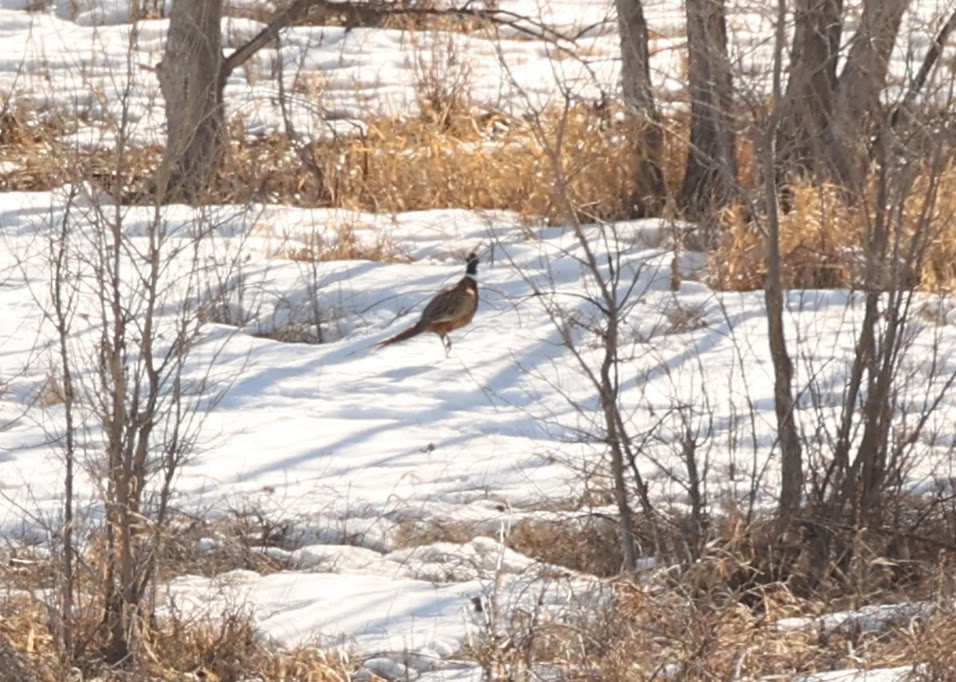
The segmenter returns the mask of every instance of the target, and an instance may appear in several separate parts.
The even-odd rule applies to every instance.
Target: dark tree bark
[[[223,99],[226,72],[221,47],[221,21],[223,0],[176,0],[171,8],[169,30],[163,60],[158,66],[159,81],[166,106],[167,141],[164,159],[156,183],[157,195],[163,200],[198,202],[212,184],[218,169],[225,135],[225,115]]]
[[[640,0],[615,0],[619,25],[622,60],[622,88],[626,106],[638,112],[653,112],[656,116],[656,108],[652,92],[650,77],[647,26]]]
[[[737,179],[736,138],[732,116],[733,98],[732,76],[727,51],[726,17],[724,0],[685,0],[689,61],[689,84],[691,100],[691,136],[684,182],[679,197],[680,206],[693,215],[700,216],[731,203],[736,195]]]
[[[225,141],[225,113],[223,93],[228,76],[261,49],[275,41],[281,29],[293,23],[312,9],[326,12],[341,11],[342,4],[313,0],[296,0],[277,14],[266,27],[227,58],[223,57],[221,47],[221,23],[223,0],[175,0],[170,15],[170,25],[163,59],[157,68],[162,92],[166,104],[167,142],[164,159],[155,181],[157,195],[164,200],[180,200],[192,203],[200,201],[214,182],[220,164]]]
[[[789,78],[777,138],[778,180],[784,180],[789,175],[826,177],[822,163],[824,158],[823,138],[832,111],[837,83],[836,69],[842,29],[843,0],[797,0],[794,11],[794,32],[789,62]]]
[[[647,26],[640,0],[615,0],[620,34],[622,61],[622,88],[625,107],[635,122],[636,138],[631,141],[635,150],[633,169],[635,184],[634,195],[630,198],[631,212],[634,217],[650,212],[664,197],[664,182],[661,164],[663,142],[659,115],[652,92],[650,76]]]
[[[817,182],[835,182],[851,192],[860,192],[868,174],[870,141],[886,123],[887,115],[879,99],[886,86],[890,56],[909,0],[865,0],[859,26],[845,53],[845,65],[838,77],[836,69],[842,30],[843,0],[797,0],[794,19],[795,28],[790,61],[790,77],[786,97],[786,108],[778,136],[778,180],[796,175],[810,177]]]
[[[779,188],[774,170],[778,162],[776,144],[780,134],[780,126],[785,113],[782,91],[782,74],[784,59],[786,0],[778,0],[773,69],[773,84],[768,124],[760,150],[760,158],[765,186],[767,244],[765,294],[767,313],[769,347],[774,373],[774,402],[781,461],[781,480],[778,510],[778,530],[782,536],[791,528],[802,501],[803,483],[803,455],[798,425],[796,421],[793,387],[794,366],[787,345],[784,321],[785,304],[783,274],[783,262],[780,245],[781,230],[778,206]]]
[[[869,138],[887,122],[880,96],[886,86],[890,56],[909,0],[867,0],[864,5],[859,28],[852,41],[845,65],[837,83],[832,114],[824,138],[827,163],[831,179],[851,190],[861,191],[869,162]]]

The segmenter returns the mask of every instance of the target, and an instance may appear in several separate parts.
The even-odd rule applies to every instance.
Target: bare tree
[[[61,445],[64,463],[63,498],[63,521],[59,546],[62,554],[59,590],[56,595],[59,602],[56,624],[57,646],[61,667],[68,668],[74,654],[73,614],[76,588],[76,547],[74,530],[75,504],[75,482],[78,465],[77,422],[73,368],[70,356],[68,341],[74,320],[78,296],[76,290],[61,285],[75,274],[70,266],[69,240],[70,208],[72,202],[68,201],[63,218],[51,231],[48,251],[51,288],[49,305],[45,315],[53,325],[57,341],[57,355],[63,406],[63,437]]]
[[[222,16],[223,0],[198,0],[190,2],[179,0],[172,5],[164,58],[157,68],[167,113],[167,140],[163,165],[157,178],[158,196],[192,201],[197,199],[211,183],[218,168],[225,132],[225,114],[223,102],[223,90],[228,73],[221,49],[220,25]]]
[[[622,351],[627,345],[626,319],[635,315],[643,293],[651,287],[656,277],[656,269],[630,258],[628,241],[617,233],[613,224],[586,225],[578,218],[582,211],[576,206],[565,169],[565,157],[571,153],[563,133],[573,105],[570,93],[566,93],[561,121],[552,131],[537,112],[531,116],[531,130],[547,157],[555,177],[563,214],[568,217],[574,238],[572,247],[562,251],[559,257],[580,266],[583,276],[583,290],[566,295],[556,290],[553,280],[544,287],[527,273],[522,273],[552,323],[561,343],[570,353],[574,367],[593,391],[593,401],[568,397],[574,408],[594,429],[580,437],[598,445],[607,457],[606,469],[602,476],[609,476],[617,516],[618,534],[624,571],[634,571],[642,554],[638,536],[637,509],[646,523],[655,555],[662,556],[665,550],[659,515],[652,501],[650,487],[640,468],[641,449],[647,435],[638,432],[625,405],[624,397],[630,358]]]
[[[904,118],[903,114],[907,113],[926,84],[930,76],[938,66],[943,49],[951,34],[956,28],[956,11],[953,11],[937,32],[936,36],[926,54],[920,68],[910,81],[902,101],[895,108],[890,121],[894,126],[899,124]]]
[[[138,646],[152,614],[150,590],[169,529],[168,520],[176,476],[196,448],[204,413],[216,403],[229,380],[210,376],[217,351],[214,344],[207,363],[192,363],[192,353],[203,337],[205,277],[203,249],[209,234],[218,226],[209,212],[198,212],[191,223],[170,225],[161,206],[133,209],[120,205],[116,198],[89,191],[87,185],[75,183],[67,194],[61,218],[51,222],[45,259],[49,291],[35,295],[44,304],[45,320],[55,351],[54,373],[60,387],[63,420],[58,436],[65,466],[63,529],[56,535],[62,555],[56,628],[62,661],[71,661],[90,645],[109,663],[120,663],[141,654]],[[88,561],[89,549],[75,535],[74,485],[80,475],[92,482],[101,495],[102,523],[89,531],[98,541],[96,562]],[[132,170],[126,151],[129,91],[126,87],[119,120],[114,169],[118,193]],[[127,216],[130,210],[145,216],[132,231]],[[99,623],[94,632],[78,630],[92,621],[95,612]],[[77,600],[81,578],[86,599]],[[132,83],[132,64],[126,78]]]
[[[922,325],[917,316],[919,294],[914,287],[934,248],[952,228],[952,214],[942,210],[941,179],[953,162],[952,137],[941,138],[933,149],[925,153],[919,144],[909,145],[886,132],[876,146],[875,196],[863,204],[868,224],[863,246],[859,321],[855,323],[856,341],[846,375],[833,429],[828,438],[828,451],[813,472],[809,501],[811,507],[813,575],[820,579],[835,565],[844,572],[859,550],[856,544],[861,533],[888,535],[900,532],[898,508],[916,504],[919,496],[906,489],[907,470],[936,436],[928,433],[933,417],[956,382],[956,373],[939,359],[950,352],[938,338],[922,354],[919,361],[929,372],[914,388],[907,372]],[[932,516],[928,512],[909,522],[909,533]],[[884,540],[882,554],[892,558],[898,549]],[[911,135],[920,137],[924,131],[915,130]],[[923,398],[913,400],[913,390]]]
[[[158,208],[141,239],[125,235],[122,209],[111,209],[92,198],[93,209],[67,211],[50,262],[55,275],[50,320],[57,338],[59,363],[67,410],[63,445],[67,463],[65,489],[69,506],[73,488],[74,462],[82,462],[86,476],[99,483],[104,512],[103,543],[98,566],[87,565],[88,577],[100,590],[101,638],[96,638],[106,659],[115,664],[138,654],[137,646],[151,609],[148,596],[168,529],[167,523],[176,475],[195,450],[204,411],[215,404],[223,389],[210,379],[211,362],[205,369],[190,365],[191,353],[202,338],[202,272],[191,267],[182,270],[173,263],[179,257],[190,263],[189,250],[199,248],[210,224],[199,220],[190,239],[172,238]],[[69,507],[63,535],[64,575],[62,646],[76,639],[70,614],[73,598],[76,547],[71,534],[73,518]],[[82,333],[74,326],[76,305],[95,306],[96,313],[85,317]],[[91,196],[76,196],[73,201],[91,203]]]
[[[903,14],[909,4],[909,0],[868,0],[864,5],[859,27],[851,41],[844,68],[840,74],[835,93],[833,110],[828,122],[824,143],[831,178],[856,193],[862,190],[870,155],[870,135],[878,135],[888,118],[879,99],[886,86],[890,56],[898,34]]]
[[[784,325],[783,261],[780,248],[780,226],[777,189],[774,170],[776,163],[776,144],[783,107],[781,94],[786,0],[778,0],[778,4],[770,113],[761,151],[767,226],[767,242],[765,296],[767,309],[768,339],[774,374],[774,402],[781,458],[781,479],[778,515],[782,531],[787,527],[798,510],[801,502],[803,485],[803,458],[800,438],[796,421],[793,387],[793,362],[788,350]]]
[[[786,104],[781,113],[776,143],[778,150],[778,179],[783,180],[788,173],[813,174],[823,177],[821,162],[824,158],[823,137],[832,111],[837,83],[837,65],[842,28],[843,0],[796,0],[794,6],[794,31],[789,57],[789,77],[786,93]],[[785,21],[786,6],[777,15],[777,22]]]
[[[796,0],[785,111],[778,130],[778,179],[783,180],[790,176],[808,176],[819,182],[835,182],[856,194],[860,191],[866,177],[872,149],[871,141],[878,136],[887,116],[880,98],[887,86],[889,59],[899,31],[903,14],[911,3],[907,0],[865,0],[857,31],[850,40],[848,49],[841,48],[845,11],[843,0]],[[845,52],[845,62],[841,72],[837,75],[837,60]],[[910,84],[918,90],[926,83],[923,78]]]
[[[839,78],[830,57],[794,55],[788,90],[783,94],[786,0],[778,0],[776,45],[770,106],[757,147],[763,187],[754,216],[766,236],[765,285],[770,351],[774,373],[774,400],[781,469],[778,515],[781,530],[803,529],[813,578],[849,572],[864,536],[889,557],[896,551],[889,541],[876,543],[875,534],[892,535],[905,505],[907,471],[933,414],[956,379],[937,363],[938,346],[933,346],[927,364],[934,372],[921,403],[908,395],[907,354],[920,330],[914,322],[915,288],[934,244],[951,228],[949,216],[939,210],[940,179],[953,160],[950,132],[933,126],[934,118],[918,119],[919,107],[907,107],[907,125],[895,127],[880,98],[885,88],[890,53],[906,3],[867,3]],[[862,222],[855,285],[863,291],[850,295],[846,318],[856,337],[835,402],[833,387],[818,379],[820,367],[808,364],[806,383],[797,383],[791,348],[795,341],[786,337],[785,254],[781,251],[780,169],[838,183],[842,200],[851,197],[852,209],[835,196],[829,211],[849,211]],[[807,396],[817,411],[803,434],[797,419],[796,391]],[[819,23],[810,44],[817,44],[819,56],[836,49],[836,29],[828,36]],[[905,94],[910,102],[925,81],[926,66]],[[797,35],[820,19],[797,15]],[[797,129],[816,131],[817,139],[800,141],[793,137]],[[817,72],[804,72],[807,61],[817,59]],[[937,133],[929,150],[924,140],[931,129]],[[821,6],[838,13],[840,5],[825,3]],[[827,106],[828,118],[811,105]]]
[[[680,205],[693,215],[701,215],[715,208],[726,206],[737,196],[736,134],[734,129],[733,90],[732,74],[727,53],[726,14],[724,0],[686,0],[685,5],[689,62],[689,86],[691,102],[691,134],[684,181],[679,197]]]
[[[467,5],[442,9],[401,2],[337,2],[333,0],[294,0],[282,10],[278,11],[261,31],[226,57],[222,54],[220,25],[223,12],[223,0],[174,0],[170,16],[169,30],[163,59],[156,67],[166,105],[167,141],[164,159],[154,181],[155,191],[160,198],[198,203],[206,195],[218,172],[225,140],[225,111],[223,93],[228,77],[260,50],[276,42],[281,31],[307,15],[316,22],[336,16],[357,24],[377,22],[392,16],[407,14],[428,18],[454,16],[468,17],[493,25],[504,25],[539,38],[553,40],[562,37],[544,26],[505,10],[477,8]]]
[[[635,158],[633,167],[636,189],[630,200],[633,214],[637,215],[659,202],[664,193],[664,180],[661,165],[663,146],[660,117],[653,94],[650,72],[648,37],[648,30],[641,0],[615,0],[620,36],[622,63],[622,89],[625,108],[632,117],[636,131],[635,138],[630,141],[635,150]]]
[[[270,23],[255,36],[227,57],[221,53],[221,22],[224,0],[175,0],[170,15],[170,24],[164,56],[157,69],[163,95],[166,103],[167,141],[163,162],[155,180],[157,195],[162,198],[197,202],[209,189],[219,168],[225,137],[225,111],[223,93],[229,75],[263,48],[275,41],[280,30],[294,23],[314,6],[329,7],[330,3],[319,0],[296,0],[275,15]]]

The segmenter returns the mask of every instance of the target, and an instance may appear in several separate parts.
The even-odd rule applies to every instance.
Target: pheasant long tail
[[[403,341],[422,333],[427,330],[426,326],[419,323],[377,344],[376,347],[382,347]]]

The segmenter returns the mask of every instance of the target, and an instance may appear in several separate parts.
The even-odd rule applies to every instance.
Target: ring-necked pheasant
[[[466,260],[467,265],[465,276],[455,285],[444,289],[434,296],[424,309],[418,322],[413,326],[379,343],[377,348],[403,341],[425,332],[431,332],[439,335],[445,348],[446,356],[452,345],[448,333],[468,324],[474,316],[478,306],[479,296],[477,281],[477,270],[479,259],[475,253],[470,253]]]

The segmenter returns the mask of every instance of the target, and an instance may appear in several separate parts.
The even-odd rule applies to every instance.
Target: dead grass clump
[[[10,590],[21,590],[27,592],[38,589],[46,589],[56,584],[61,566],[55,565],[54,560],[47,552],[25,544],[15,544],[11,543],[6,550],[0,554],[0,586]]]
[[[47,627],[49,621],[47,608],[25,593],[5,593],[0,598],[0,680],[11,680],[15,682],[28,682],[54,680],[57,663],[52,637]]]
[[[388,3],[326,3],[318,4],[296,21],[294,25],[307,26],[340,26],[348,28],[384,28],[407,32],[440,31],[467,33],[494,29],[492,22],[474,14],[448,11],[451,5],[433,0],[393,0]],[[224,16],[247,18],[266,24],[274,19],[275,11],[273,5],[265,3],[228,3],[224,10]],[[498,7],[498,0],[483,0],[479,6],[466,5],[466,9],[472,9],[476,12],[494,12]]]
[[[289,522],[272,520],[267,514],[255,509],[235,510],[217,519],[210,519],[181,515],[171,521],[161,543],[162,553],[157,563],[157,575],[163,580],[186,574],[200,575],[210,577],[238,569],[254,571],[263,575],[292,568],[285,553],[301,546],[300,534]],[[269,549],[285,550],[277,552]]]
[[[395,244],[387,235],[378,232],[362,235],[358,226],[348,223],[335,226],[327,231],[314,230],[299,238],[294,238],[288,235],[280,239],[278,244],[271,246],[267,252],[267,257],[306,263],[311,263],[340,260],[371,260],[381,262],[403,262],[407,260],[399,257]],[[262,228],[257,228],[258,233],[263,233]]]
[[[568,222],[572,210],[580,220],[630,218],[662,204],[662,198],[645,196],[650,179],[637,177],[647,153],[638,145],[640,121],[630,121],[612,106],[582,104],[566,112],[550,111],[533,118],[514,117],[492,110],[477,110],[470,101],[468,59],[458,54],[450,41],[429,58],[421,57],[415,65],[419,81],[419,115],[407,119],[377,118],[365,122],[364,133],[320,139],[303,146],[278,133],[250,138],[237,118],[228,125],[229,143],[214,186],[204,200],[209,203],[283,203],[301,206],[332,206],[383,213],[435,208],[498,209],[514,211],[535,221]],[[40,191],[83,179],[129,203],[151,202],[151,184],[162,157],[162,148],[125,145],[122,159],[106,143],[100,148],[80,147],[65,141],[81,127],[96,124],[49,113],[20,110],[7,112],[0,124],[0,189]],[[560,180],[550,150],[560,141]],[[666,176],[679,174],[679,164],[667,163]],[[665,136],[665,146],[677,143],[677,134]]]
[[[860,253],[864,216],[860,215],[860,209],[847,206],[839,187],[802,185],[792,187],[792,211],[780,214],[781,253],[784,266],[784,286],[795,288],[829,288],[850,286],[859,275],[862,260]],[[763,287],[766,276],[766,242],[762,224],[749,219],[741,207],[724,210],[720,220],[721,237],[712,258],[711,281],[718,289],[753,290]]]
[[[16,682],[34,682],[37,678],[27,667],[28,664],[24,662],[24,654],[16,650],[10,641],[4,636],[0,634],[0,670],[4,671],[5,679],[12,680]]]
[[[471,112],[473,108],[470,93],[472,89],[472,75],[470,62],[453,34],[434,32],[419,38],[419,34],[411,33],[412,40],[423,42],[415,47],[413,67],[416,83],[415,90],[420,118],[439,131],[448,131],[460,126],[462,121],[472,117]]]
[[[46,376],[42,383],[37,387],[33,399],[35,405],[44,408],[49,408],[64,404],[66,401],[66,393],[60,378],[51,373]]]
[[[913,199],[907,203],[902,214],[907,236],[916,235],[919,228],[924,227],[922,241],[918,241],[908,249],[919,254],[920,269],[917,274],[920,286],[927,290],[951,293],[956,291],[956,162],[937,174],[927,170],[917,175],[912,192]]]
[[[253,618],[246,608],[234,607],[215,617],[206,617],[191,621],[176,617],[161,620],[150,635],[149,645],[152,661],[147,667],[152,673],[195,672],[199,679],[227,682],[246,679],[283,680],[300,680],[304,682],[348,682],[350,670],[346,656],[313,646],[288,649],[263,637],[257,630]]]
[[[90,129],[102,128],[104,141],[110,139],[109,124],[90,120],[86,114],[53,109],[35,108],[25,99],[16,106],[6,106],[0,113],[0,191],[47,191],[67,183],[86,181],[118,197],[141,196],[148,194],[148,187],[162,154],[160,147],[138,147],[126,145],[121,159],[111,143],[93,146],[78,145],[72,136],[95,138]]]
[[[953,537],[953,527],[945,512],[928,500],[910,497],[888,505],[886,526],[858,529],[835,524],[825,528],[809,509],[800,525],[781,536],[773,520],[746,522],[732,510],[714,521],[699,558],[685,564],[679,575],[679,583],[694,596],[722,593],[739,596],[748,607],[764,609],[764,593],[768,586],[783,585],[796,598],[810,602],[825,601],[829,610],[854,609],[873,604],[932,599],[938,588],[941,560],[954,550],[954,545],[938,539]]]
[[[952,639],[954,631],[952,612],[939,617],[939,628],[931,629],[938,615],[922,620],[933,608],[917,605],[890,606],[876,617],[863,613],[828,619],[820,616],[833,610],[823,598],[800,599],[779,582],[763,586],[760,609],[748,606],[744,590],[721,585],[704,592],[670,568],[638,583],[619,579],[592,595],[575,595],[581,605],[558,614],[522,609],[497,612],[497,622],[489,622],[479,639],[470,643],[463,654],[481,663],[490,679],[530,679],[530,671],[558,670],[562,679],[574,681],[678,679],[692,681],[754,679],[791,679],[797,675],[849,669],[868,669],[905,665],[946,674],[925,679],[952,679]]]
[[[722,604],[691,600],[676,590],[652,591],[622,584],[618,590],[612,607],[626,625],[617,634],[602,616],[596,624],[603,637],[609,638],[595,661],[599,669],[617,671],[623,679],[652,679],[667,670],[674,679],[698,680],[718,678],[735,679],[743,673],[756,678],[783,669],[791,673],[804,670],[807,637],[801,633],[795,636],[781,636],[772,625],[735,600]],[[643,655],[629,659],[625,654],[628,649],[641,651]]]
[[[317,157],[318,163],[303,163],[302,152],[283,134],[274,133],[258,136],[248,136],[240,120],[232,120],[228,126],[229,144],[214,184],[205,200],[209,203],[245,203],[249,202],[282,203],[298,206],[330,206],[335,204],[329,195],[323,171],[328,159]]]
[[[623,562],[617,526],[611,519],[593,516],[558,520],[539,520],[528,518],[521,520],[511,528],[505,540],[507,546],[522,554],[543,562],[594,575],[607,577],[616,575],[620,572]]]
[[[695,597],[673,585],[647,588],[628,585],[619,587],[612,611],[625,624],[616,636],[612,627],[602,625],[600,634],[608,638],[604,659],[605,664],[624,674],[620,679],[652,679],[663,670],[670,670],[672,679],[693,680],[790,677],[795,674],[900,664],[899,653],[906,640],[892,629],[869,632],[832,630],[811,618],[806,621],[786,621],[782,619],[797,614],[812,614],[826,608],[824,603],[797,599],[781,584],[766,587],[762,610],[746,607],[740,593],[730,594],[724,590]]]
[[[403,119],[378,117],[365,121],[360,132],[299,143],[280,133],[250,138],[237,118],[229,126],[229,145],[217,179],[205,200],[212,203],[280,203],[302,206],[330,206],[387,213],[448,207],[511,210],[531,221],[564,224],[574,221],[612,220],[674,212],[671,194],[682,182],[689,134],[687,114],[677,114],[663,122],[661,162],[666,194],[654,197],[641,121],[632,120],[613,104],[601,102],[521,117],[477,108],[472,101],[469,62],[452,35],[435,36],[415,54],[419,114]],[[948,292],[956,287],[956,164],[940,170],[927,160],[923,168],[906,169],[908,180],[891,179],[887,203],[900,205],[889,217],[900,228],[897,259],[884,258],[877,272],[867,272],[866,243],[874,228],[878,192],[876,176],[864,196],[851,204],[839,188],[797,183],[787,188],[791,210],[780,215],[785,286],[792,288],[887,288],[898,286]],[[125,146],[121,159],[108,144],[92,149],[69,142],[72,134],[88,130],[95,122],[20,105],[0,111],[0,190],[41,191],[80,179],[132,203],[152,201],[150,186],[162,156],[161,148]],[[712,249],[711,284],[722,289],[749,290],[762,288],[765,277],[765,220],[738,207],[724,211],[701,248]],[[389,243],[371,245],[348,231],[289,246],[279,256],[301,261],[349,258],[389,259],[395,254]],[[753,187],[753,154],[750,141],[741,135],[738,154],[742,185]],[[310,92],[323,84],[303,81],[298,87]]]
[[[598,576],[613,576],[619,574],[623,561],[618,539],[616,525],[611,519],[595,516],[569,516],[563,519],[526,517],[516,522],[508,530],[503,541],[507,547],[534,560]],[[499,537],[486,523],[429,520],[425,521],[410,521],[400,524],[394,540],[397,548],[416,547],[441,542],[466,543],[478,536]]]
[[[500,112],[475,110],[467,96],[468,72],[464,62],[454,58],[454,50],[446,46],[447,58],[420,62],[419,116],[403,119],[379,117],[366,121],[365,133],[317,140],[297,150],[285,136],[279,134],[248,140],[238,123],[230,126],[230,154],[208,200],[219,202],[262,201],[385,212],[397,212],[438,208],[497,209],[513,211],[534,221],[566,223],[574,217],[583,221],[626,218],[659,210],[664,198],[646,195],[652,180],[639,176],[648,152],[639,146],[641,121],[633,121],[607,106],[577,106],[568,112],[550,111],[535,119],[511,117]],[[561,140],[560,182],[550,150]],[[669,161],[664,169],[666,179],[683,172],[680,165]],[[665,136],[665,150],[679,143],[677,133]],[[667,152],[665,160],[677,156]]]
[[[384,5],[355,3],[331,3],[322,7],[320,11],[307,14],[300,23],[306,25],[343,26],[348,28],[365,27],[377,27],[412,32],[419,31],[443,31],[468,33],[489,28],[489,23],[477,17],[445,11],[447,6],[434,0],[401,0]],[[488,0],[482,4],[485,9],[492,10],[497,6],[496,0]]]
[[[904,660],[921,662],[911,679],[918,682],[934,682],[942,680],[949,681],[956,680],[956,611],[951,592],[948,599],[943,599],[941,594],[934,613],[925,619],[917,619],[901,632],[906,641],[901,656]]]
[[[71,132],[76,128],[65,117],[53,112],[37,111],[22,105],[14,108],[6,106],[0,115],[0,191],[41,191],[49,189],[65,181],[66,169],[61,161],[63,151],[56,139]]]
[[[154,617],[138,623],[137,648],[132,658],[116,669],[105,665],[101,652],[106,644],[100,586],[103,579],[96,552],[102,551],[102,539],[94,536],[77,555],[72,626],[74,649],[65,656],[57,642],[62,623],[56,598],[62,579],[56,557],[19,552],[0,565],[0,584],[8,588],[0,596],[0,680],[51,682],[62,679],[63,666],[75,667],[85,678],[111,682],[142,680],[217,680],[222,682],[256,678],[270,680],[288,679],[319,682],[345,682],[349,679],[347,659],[316,646],[287,649],[261,636],[247,607],[224,599],[221,613],[192,615],[179,611],[174,603]],[[291,567],[281,557],[298,545],[298,536],[289,523],[274,521],[254,510],[238,512],[217,521],[176,517],[156,545],[160,549],[155,576],[160,582],[184,574],[215,575],[241,568],[266,573]],[[7,677],[17,664],[26,672],[13,678]]]
[[[628,145],[629,131],[608,122],[607,116],[583,106],[565,117],[558,113],[549,114],[536,123],[495,114],[462,117],[444,111],[436,122],[433,114],[410,120],[379,119],[370,122],[367,136],[351,139],[331,150],[316,146],[314,157],[335,159],[326,177],[336,204],[348,208],[398,212],[443,207],[512,210],[530,218],[567,223],[569,206],[577,207],[579,218],[586,221],[630,217],[635,211],[628,201],[634,196],[636,179],[630,171],[639,155]],[[567,184],[565,197],[548,149],[561,134],[565,150],[575,150],[560,157],[562,175]],[[539,124],[547,141],[541,143],[535,130]]]
[[[443,542],[462,544],[468,542],[475,537],[483,534],[478,524],[459,520],[444,521],[440,519],[430,519],[426,521],[414,519],[406,519],[399,523],[394,536],[394,545],[395,549],[413,548]]]
[[[79,612],[73,626],[77,648],[67,665],[87,679],[96,679],[102,682],[130,682],[144,680],[231,682],[252,679],[312,682],[348,682],[351,669],[345,654],[310,645],[290,649],[266,638],[257,629],[249,609],[241,606],[226,606],[221,613],[199,617],[186,617],[178,613],[141,624],[140,647],[135,657],[119,667],[106,666],[95,652],[100,626],[92,611]],[[25,594],[0,598],[0,680],[19,682],[52,682],[63,679],[64,664],[58,653],[54,635],[55,618],[46,603]]]
[[[789,187],[791,210],[781,214],[781,251],[784,267],[784,286],[790,288],[920,288],[931,291],[954,291],[956,285],[956,164],[940,172],[925,166],[918,172],[912,185],[905,188],[906,195],[883,199],[891,209],[887,220],[891,222],[888,253],[898,252],[896,256],[879,256],[877,270],[868,272],[867,253],[869,236],[877,226],[876,203],[880,195],[874,177],[866,197],[851,203],[839,187],[798,184]],[[762,289],[765,278],[766,241],[762,219],[750,220],[742,208],[724,211],[720,221],[721,238],[712,257],[711,282],[719,288],[737,290]]]

